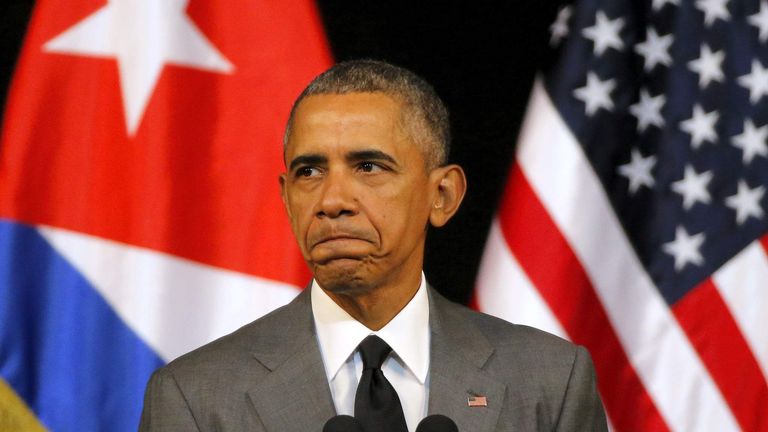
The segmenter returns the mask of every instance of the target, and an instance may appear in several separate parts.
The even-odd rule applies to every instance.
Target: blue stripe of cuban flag
[[[144,389],[151,372],[164,363],[161,358],[127,326],[87,280],[48,244],[34,227],[0,220],[0,375],[25,401],[48,429],[54,431],[135,431],[138,426]]]

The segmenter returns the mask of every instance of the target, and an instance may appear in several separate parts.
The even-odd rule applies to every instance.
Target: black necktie
[[[399,398],[396,391],[384,375],[381,369],[381,365],[392,350],[392,348],[378,336],[370,335],[359,344],[358,348],[362,358],[364,370],[356,392],[355,401],[355,416],[362,424],[366,432],[407,432],[407,427]]]

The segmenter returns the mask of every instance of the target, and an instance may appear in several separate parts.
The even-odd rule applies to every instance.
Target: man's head
[[[345,295],[367,294],[381,287],[385,291],[402,286],[415,291],[420,280],[427,224],[442,226],[454,215],[462,199],[467,185],[461,167],[445,164],[447,145],[447,111],[428,84],[410,72],[380,62],[362,61],[340,64],[316,78],[302,94],[293,108],[285,141],[285,160],[287,171],[280,178],[283,199],[301,250],[317,281],[329,292]],[[418,95],[402,93],[414,88]],[[427,105],[436,112],[422,112]]]
[[[450,134],[449,115],[447,109],[434,90],[428,83],[411,71],[384,62],[372,60],[354,60],[340,63],[316,77],[297,98],[290,114],[284,137],[284,147],[287,143],[291,133],[297,107],[305,98],[315,95],[362,93],[381,93],[401,102],[402,125],[424,150],[427,157],[426,161],[429,169],[446,164],[450,149]]]

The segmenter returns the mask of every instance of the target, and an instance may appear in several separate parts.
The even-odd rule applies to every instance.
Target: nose
[[[331,170],[324,179],[321,191],[321,195],[317,204],[316,215],[320,217],[336,218],[344,216],[351,216],[357,214],[358,208],[358,203],[354,193],[352,179],[349,178],[342,172]]]

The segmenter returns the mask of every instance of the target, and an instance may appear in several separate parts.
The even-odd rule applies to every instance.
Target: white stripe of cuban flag
[[[39,233],[91,283],[122,320],[164,360],[169,361],[193,349],[224,335],[290,301],[299,293],[298,287],[194,262],[151,250],[57,228],[39,227]]]

